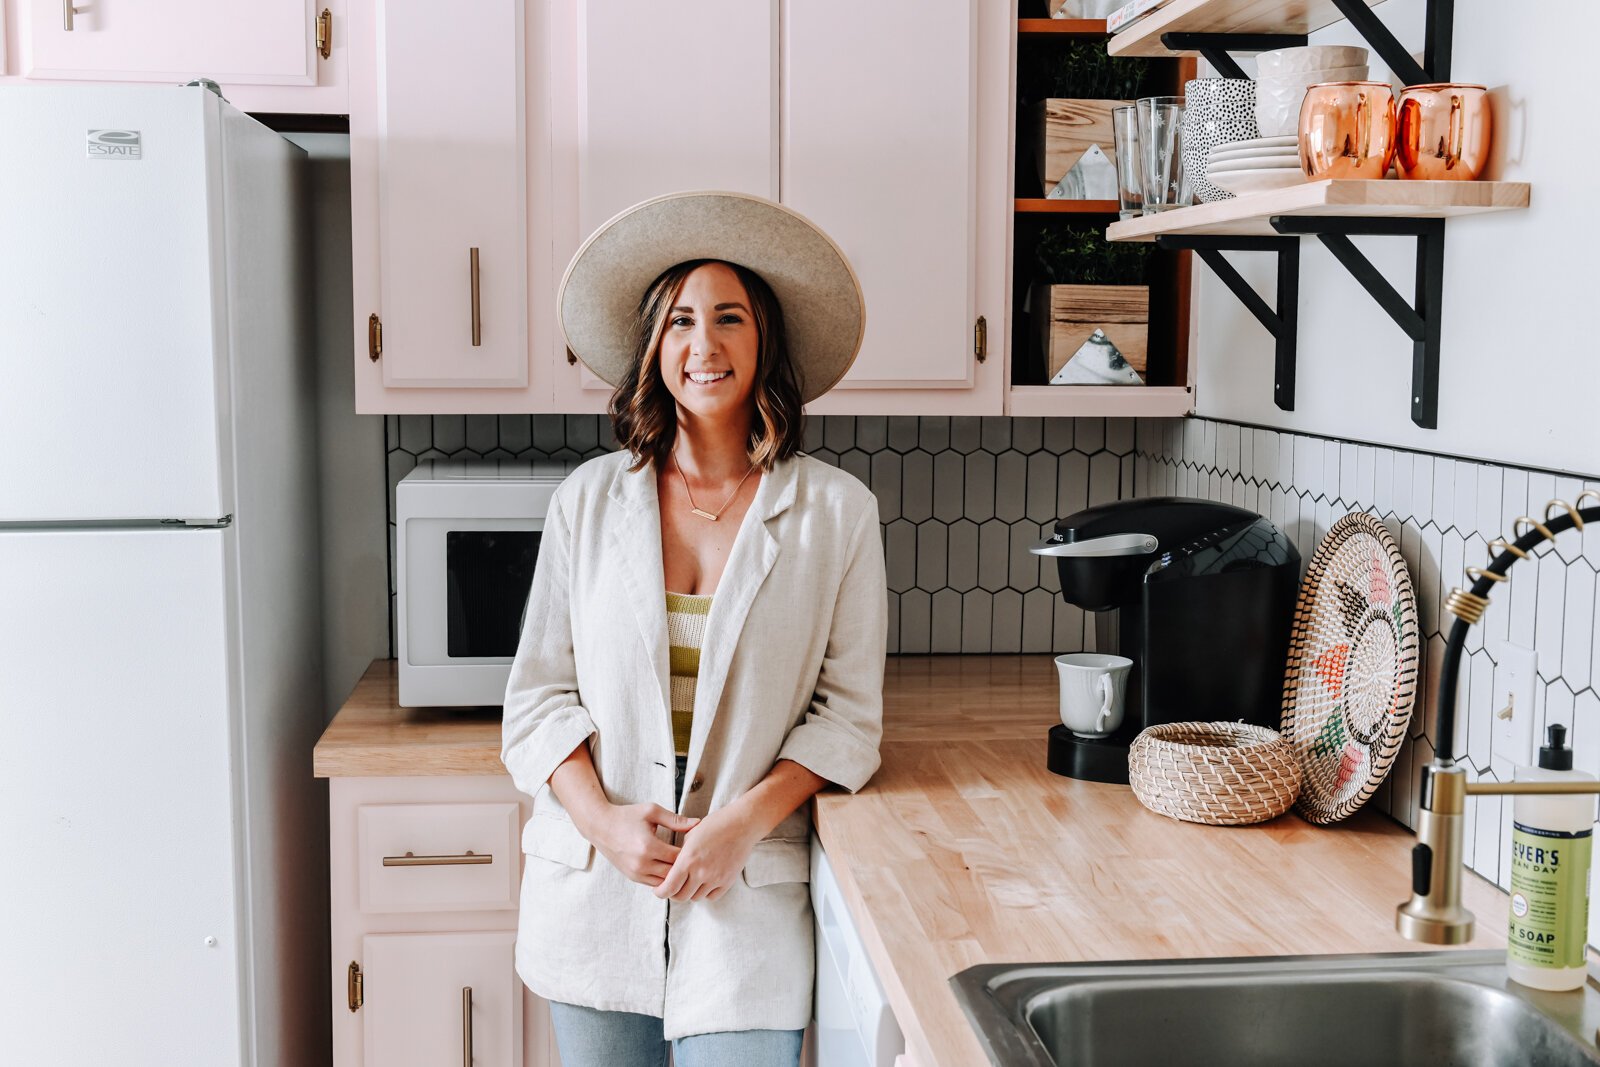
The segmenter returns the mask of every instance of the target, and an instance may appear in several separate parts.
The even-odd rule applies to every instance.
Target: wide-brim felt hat
[[[649,284],[668,268],[691,259],[721,259],[751,269],[768,283],[781,306],[790,355],[805,403],[827,392],[846,373],[858,353],[864,336],[865,308],[859,280],[842,251],[822,229],[793,209],[746,193],[694,191],[663,195],[631,206],[600,226],[582,245],[567,268],[558,292],[558,312],[567,347],[598,376],[614,387],[625,378],[635,355],[635,333],[639,304]]]

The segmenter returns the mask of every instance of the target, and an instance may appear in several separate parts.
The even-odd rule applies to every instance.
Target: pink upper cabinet
[[[841,388],[970,388],[974,377],[976,166],[976,23],[974,5],[966,0],[809,0],[785,7],[782,178],[782,201],[822,225],[841,246],[859,274],[867,306],[867,331],[862,352]]]
[[[346,109],[342,32],[344,0],[251,0],[247,3],[224,3],[208,0],[19,0],[14,5],[18,33],[9,74],[25,80],[179,83],[203,76],[219,83],[230,102],[243,110],[343,113]],[[328,56],[321,55],[320,38],[326,35]]]
[[[525,411],[537,409],[549,388],[530,372],[530,231],[541,238],[543,226],[529,224],[530,187],[542,188],[544,116],[529,111],[526,6],[518,0],[462,0],[443,9],[433,0],[351,0],[351,157],[356,387],[358,411]],[[533,280],[541,288],[550,286],[547,268]],[[549,364],[548,346],[535,345],[545,367]],[[371,319],[381,321],[381,349]]]

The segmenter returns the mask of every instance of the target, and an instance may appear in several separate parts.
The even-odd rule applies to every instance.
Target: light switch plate
[[[1499,649],[1499,661],[1494,672],[1492,714],[1492,757],[1498,775],[1508,775],[1513,765],[1529,765],[1533,763],[1534,723],[1534,689],[1538,654],[1532,649],[1505,642]]]

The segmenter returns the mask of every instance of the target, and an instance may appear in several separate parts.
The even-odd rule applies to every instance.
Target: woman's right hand
[[[662,840],[657,834],[656,826],[677,833],[686,832],[698,823],[698,819],[678,815],[652,802],[626,805],[607,805],[588,836],[591,842],[611,864],[631,880],[653,888],[659,885],[667,875],[680,851],[679,847]]]

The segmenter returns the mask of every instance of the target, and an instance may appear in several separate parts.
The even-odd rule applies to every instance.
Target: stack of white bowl
[[[1208,184],[1231,194],[1240,195],[1302,183],[1307,180],[1301,168],[1297,135],[1285,135],[1235,141],[1220,145],[1210,151],[1206,162],[1205,179]]]
[[[1261,53],[1257,56],[1255,110],[1260,136],[1268,138],[1297,134],[1299,113],[1307,90],[1311,85],[1327,82],[1358,81],[1368,79],[1367,49],[1355,46],[1305,46],[1285,48]]]

